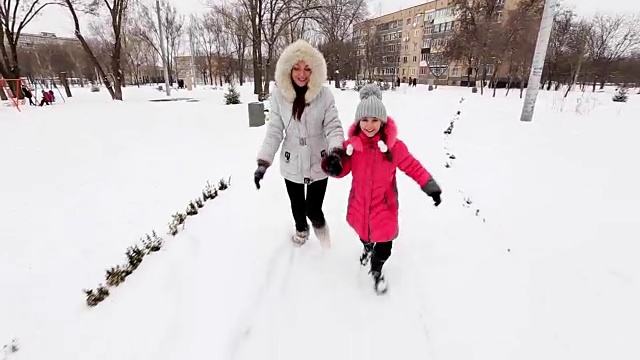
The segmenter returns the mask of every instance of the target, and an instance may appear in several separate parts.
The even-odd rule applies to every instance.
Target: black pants
[[[371,262],[371,271],[381,271],[384,264],[388,259],[390,257],[393,244],[393,241],[373,243],[374,242],[368,242],[361,240],[362,244],[368,251],[372,251]]]
[[[328,178],[322,180],[316,181],[306,185],[306,198],[305,195],[305,184],[298,184],[285,179],[286,186],[291,205],[292,214],[295,221],[295,226],[297,231],[304,231],[308,230],[307,216],[314,227],[318,228],[324,226],[326,222],[322,209],[323,202],[328,182]]]

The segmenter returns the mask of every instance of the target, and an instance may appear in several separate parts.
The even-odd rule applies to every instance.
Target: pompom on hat
[[[361,100],[356,109],[355,120],[356,123],[360,121],[364,118],[371,117],[376,118],[385,123],[387,122],[387,114],[386,109],[382,101],[382,93],[379,87],[374,84],[367,84],[359,91],[360,98]]]

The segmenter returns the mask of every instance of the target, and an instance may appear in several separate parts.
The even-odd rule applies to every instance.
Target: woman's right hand
[[[263,178],[267,168],[263,165],[259,165],[257,169],[255,170],[254,175],[254,181],[257,189],[259,190],[260,188],[260,182]]]

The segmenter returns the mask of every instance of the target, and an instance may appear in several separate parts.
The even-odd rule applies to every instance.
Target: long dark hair
[[[294,90],[295,90],[296,96],[293,102],[292,113],[294,118],[300,121],[306,105],[305,95],[307,91],[308,87],[306,85],[302,87],[299,86],[291,79]]]
[[[387,144],[387,139],[387,135],[385,131],[386,124],[383,123],[380,128],[379,131],[380,136],[380,140]],[[386,160],[390,161],[391,162],[393,161],[393,157],[391,151],[391,150],[388,145],[387,145],[388,149],[384,154]],[[358,124],[355,128],[354,135],[357,136],[361,133],[361,129],[358,122]]]

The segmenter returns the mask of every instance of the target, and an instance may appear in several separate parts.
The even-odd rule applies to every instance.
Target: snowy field
[[[638,168],[640,95],[630,92],[628,104],[612,103],[613,87],[602,93],[574,93],[564,102],[560,93],[541,91],[533,123],[519,122],[522,103],[515,91],[509,97],[471,94],[468,88],[442,87],[430,92],[422,86],[384,93],[387,110],[399,125],[399,136],[437,179],[445,193],[438,209],[405,174],[399,173],[401,233],[385,271],[391,288],[386,296],[375,296],[370,280],[358,262],[361,245],[345,220],[350,178],[330,181],[324,208],[333,236],[333,247],[324,253],[313,237],[302,249],[292,249],[287,238],[293,226],[284,183],[275,164],[267,173],[260,192],[253,185],[254,159],[267,127],[248,128],[246,102],[254,100],[251,83],[241,88],[243,105],[223,106],[223,90],[178,91],[175,97],[195,97],[199,102],[148,102],[165,96],[152,88],[125,88],[125,102],[112,102],[106,93],[73,88],[74,97],[46,108],[0,109],[0,348],[17,338],[18,352],[0,352],[0,360],[324,359],[571,360],[597,359],[634,360],[640,359],[640,232],[637,205],[640,200],[640,172]],[[82,290],[104,282],[104,269],[123,262],[125,249],[154,228],[167,241],[162,250],[146,258],[139,269],[95,308],[87,308]],[[200,194],[206,182],[231,177],[231,187],[204,207],[175,238],[166,234],[171,216]],[[352,121],[359,94],[333,89],[345,130]],[[444,133],[457,111],[462,111],[449,136]]]

